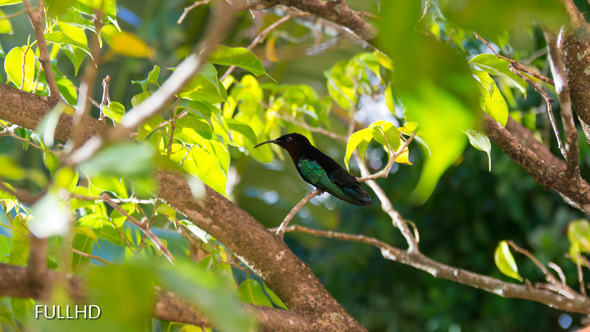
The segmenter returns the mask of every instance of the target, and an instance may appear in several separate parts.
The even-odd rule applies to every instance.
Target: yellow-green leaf
[[[12,26],[12,25],[9,19],[3,19],[5,20],[0,20],[0,34],[12,34],[13,31]],[[6,14],[3,12],[5,11],[0,10],[0,17],[4,17]]]
[[[365,128],[352,134],[348,140],[345,156],[345,164],[348,170],[349,168],[349,161],[354,151],[358,147],[360,153],[362,157],[366,148],[373,137],[372,132],[373,134],[373,129],[369,128]]]
[[[104,107],[103,110],[104,114],[115,122],[120,123],[122,118],[125,113],[125,108],[121,103],[117,102],[112,102],[108,104],[110,105]]]
[[[495,251],[494,256],[495,263],[498,268],[503,274],[507,276],[518,280],[522,282],[523,278],[519,275],[517,266],[513,256],[510,251],[508,243],[505,241],[500,241]]]
[[[19,88],[22,86],[23,90],[29,92],[33,89],[34,85],[35,58],[33,52],[30,48],[24,47],[15,47],[8,53],[5,59],[4,67],[9,79]],[[24,76],[23,73],[23,66],[24,68]],[[23,82],[23,77],[24,79],[24,85]]]
[[[590,252],[590,224],[588,220],[584,219],[579,219],[569,223],[567,231],[568,240],[572,246],[577,246],[578,250],[586,253]]]
[[[87,46],[87,38],[85,33],[84,30],[78,27],[62,22],[58,22],[58,25],[61,31],[68,37],[73,40],[77,43]]]
[[[106,25],[102,30],[105,40],[109,45],[113,53],[131,57],[153,57],[155,53],[153,49],[148,46],[143,40],[136,35],[132,33],[124,31],[120,31],[112,25]]]

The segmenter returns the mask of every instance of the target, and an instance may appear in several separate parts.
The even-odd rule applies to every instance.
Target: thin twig
[[[39,59],[43,68],[49,89],[49,97],[56,101],[61,98],[51,65],[50,58],[47,46],[47,43],[44,37],[44,32],[42,20],[43,20],[44,5],[43,0],[38,0],[38,8],[36,14],[29,0],[23,0],[25,7],[36,36],[40,55]]]
[[[11,188],[6,184],[2,178],[0,178],[0,191],[4,191],[18,199],[19,201],[28,205],[32,205],[40,199],[45,193],[39,194],[32,194],[24,189],[20,189],[16,190]]]
[[[387,178],[390,171],[397,158],[405,151],[416,135],[415,131],[398,149],[390,158],[386,166],[380,171],[374,174],[362,177],[357,179],[360,182],[365,182],[370,180],[374,180],[378,178]],[[390,151],[392,150],[390,146]]]
[[[102,97],[101,103],[99,109],[100,110],[99,121],[104,121],[106,116],[104,112],[104,107],[110,104],[109,87],[110,80],[110,76],[106,74],[106,76],[102,81],[103,92]]]
[[[398,228],[406,240],[408,247],[408,252],[419,252],[417,236],[416,238],[413,233],[409,228],[407,222],[404,220],[399,212],[395,210],[391,201],[380,186],[373,180],[367,180],[366,182],[380,199],[382,210],[391,217],[394,227]],[[363,162],[359,153],[355,150],[354,155],[363,177],[368,177],[370,173]],[[416,228],[414,232],[417,232]]]
[[[113,201],[109,195],[105,193],[99,197],[106,202],[112,207],[123,215],[136,226],[142,230],[152,241],[158,250],[162,251],[162,252],[171,263],[175,263],[175,258],[165,245],[163,243],[152,231],[148,226],[142,223],[132,216],[128,214],[125,210]]]
[[[27,12],[27,10],[25,9],[23,9],[19,11],[14,13],[5,15],[1,17],[0,16],[0,21],[3,20],[10,19],[21,15]]]
[[[100,257],[83,252],[76,249],[72,248],[72,252],[76,254],[87,258],[94,259],[108,265],[114,265],[113,263],[106,260]]]
[[[362,235],[312,229],[297,224],[287,227],[286,232],[301,232],[321,237],[367,244],[380,250],[384,258],[404,264],[429,273],[435,277],[453,281],[476,288],[504,297],[525,299],[535,301],[556,308],[573,312],[590,313],[590,303],[587,298],[578,293],[570,294],[562,294],[559,289],[550,284],[545,284],[534,287],[528,283],[524,285],[509,283],[490,277],[440,263],[417,251],[411,252],[402,250],[378,239]],[[550,293],[540,288],[550,289]]]
[[[431,0],[427,0],[427,1],[424,8],[423,12],[420,19],[419,20],[419,21],[423,20],[426,16],[429,8],[429,6],[431,2]]]
[[[0,123],[0,127],[4,128],[3,129],[3,133],[18,140],[26,143],[35,148],[45,152],[52,151],[44,148],[37,144],[33,143],[33,142],[22,137],[21,137],[15,133],[15,128],[21,128],[15,125],[14,125],[7,127]]]
[[[567,293],[575,295],[575,291],[565,284],[564,280],[561,281],[556,279],[554,275],[547,270],[547,268],[531,253],[527,250],[521,247],[516,244],[511,240],[506,242],[516,251],[524,255],[534,263],[541,271],[544,275],[546,280],[551,284],[560,289],[560,294],[565,294]]]
[[[316,132],[335,139],[347,142],[347,137],[335,133],[325,129],[321,127],[314,127],[302,121],[296,119],[289,115],[279,114],[281,113],[275,113],[275,116],[283,120],[291,123],[301,127],[312,132]]]
[[[562,58],[563,38],[564,29],[562,29],[557,37],[545,31],[545,37],[549,51],[550,59],[550,66],[554,77],[559,78],[555,87],[559,97],[560,105],[560,111],[566,138],[567,167],[566,172],[569,178],[576,178],[580,177],[579,164],[579,154],[577,140],[578,136],[578,132],[575,125],[571,101],[570,90],[565,71],[565,65]]]
[[[90,43],[90,50],[92,55],[91,60],[86,66],[83,78],[80,84],[79,93],[77,103],[72,121],[72,131],[64,149],[69,155],[73,154],[82,143],[83,131],[82,129],[84,118],[89,112],[90,108],[89,96],[92,96],[94,90],[95,82],[98,71],[98,67],[101,62],[101,50],[98,35],[102,28],[102,22],[103,12],[97,9],[95,12],[94,24],[96,33],[91,34]]]
[[[476,37],[480,40],[499,58],[508,61],[512,66],[518,70],[523,72],[540,80],[551,85],[555,84],[553,80],[543,75],[532,70],[526,66],[513,59],[508,58],[503,56],[496,52],[494,48],[483,38],[479,34],[475,33]]]
[[[28,52],[30,49],[30,44],[29,46],[28,42],[25,50],[23,54],[22,63],[22,67],[21,84],[19,88],[21,90],[25,89],[24,88],[26,72],[26,56]],[[28,91],[30,87],[31,86],[27,87],[27,91]]]
[[[548,262],[548,267],[554,270],[558,275],[562,284],[566,285],[566,279],[565,274],[564,274],[562,269],[556,264],[552,262]]]
[[[181,24],[186,17],[188,13],[198,6],[210,3],[213,0],[205,0],[203,1],[195,1],[192,5],[185,7],[182,14],[177,21],[177,24]]]
[[[292,209],[284,219],[277,230],[276,233],[280,238],[284,238],[283,237],[285,230],[289,223],[299,210],[310,200],[315,196],[322,194],[324,191],[318,188],[314,191],[309,193],[294,207]]]

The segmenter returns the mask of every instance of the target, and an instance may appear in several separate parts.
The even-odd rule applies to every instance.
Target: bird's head
[[[255,146],[255,148],[268,143],[272,143],[276,144],[280,146],[289,152],[291,156],[297,155],[301,153],[306,147],[311,146],[311,144],[308,139],[304,136],[300,134],[296,133],[291,133],[282,136],[276,139],[263,142]]]

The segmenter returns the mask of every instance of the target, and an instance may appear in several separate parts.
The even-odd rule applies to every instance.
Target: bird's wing
[[[317,161],[312,160],[304,158],[299,158],[298,165],[299,171],[303,178],[309,183],[317,186],[319,183],[324,182],[322,179],[329,181],[327,174]]]
[[[328,174],[329,178],[335,183],[342,186],[349,187],[354,187],[358,185],[358,183],[355,177],[351,175],[343,169],[341,168],[337,168],[339,169],[334,170]]]

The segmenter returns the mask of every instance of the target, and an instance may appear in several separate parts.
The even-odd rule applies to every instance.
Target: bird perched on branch
[[[297,133],[291,133],[282,136],[274,140],[263,142],[255,146],[255,148],[268,143],[274,143],[287,150],[291,158],[301,177],[307,182],[321,190],[325,191],[342,200],[352,204],[363,206],[368,206],[373,203],[369,194],[361,188],[360,184],[355,177],[351,175],[345,170],[335,161],[313,146],[305,136]]]

